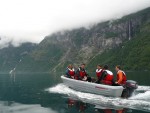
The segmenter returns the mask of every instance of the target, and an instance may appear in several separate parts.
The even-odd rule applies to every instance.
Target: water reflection
[[[16,77],[15,68],[9,72],[10,76],[10,80],[12,83],[15,82]]]
[[[95,113],[126,113],[126,110],[124,109],[117,110],[109,109],[97,109],[96,108]]]
[[[88,104],[81,101],[75,100],[71,98],[70,98],[65,102],[67,102],[68,108],[76,108],[78,112],[84,113],[84,111],[88,108]]]
[[[58,112],[53,110],[50,108],[44,108],[39,105],[40,104],[34,105],[29,105],[17,103],[6,101],[0,101],[0,113],[58,113]]]
[[[132,110],[118,107],[119,108],[115,107],[117,108],[112,108],[108,106],[103,107],[105,106],[96,105],[92,105],[78,100],[70,98],[68,98],[66,102],[67,102],[68,109],[74,109],[75,108],[78,112],[83,113],[87,113],[88,108],[93,107],[92,113],[121,113],[132,112]]]

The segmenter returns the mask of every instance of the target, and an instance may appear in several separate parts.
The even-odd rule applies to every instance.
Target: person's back
[[[102,81],[101,82],[102,84],[111,85],[113,84],[113,77],[114,77],[112,72],[108,70],[105,70],[102,75],[104,74],[104,77]]]
[[[109,70],[108,71],[108,66],[106,64],[103,69],[103,71],[101,77],[99,79],[99,83],[105,84],[108,85],[112,85],[113,83],[113,77],[114,77],[112,72]]]
[[[117,65],[115,69],[116,69],[117,73],[117,81],[114,83],[121,85],[125,84],[127,79],[125,72],[121,70],[121,66],[119,65]]]

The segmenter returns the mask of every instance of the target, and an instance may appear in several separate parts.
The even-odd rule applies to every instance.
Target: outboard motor
[[[131,80],[127,80],[125,85],[123,86],[124,88],[123,92],[121,97],[127,98],[132,96],[132,95],[136,88],[137,90],[138,86],[138,85],[136,81]]]

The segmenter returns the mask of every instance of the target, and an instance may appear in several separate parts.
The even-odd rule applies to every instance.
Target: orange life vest
[[[120,77],[119,79],[119,74],[121,71],[122,75],[122,81],[118,84],[125,84],[127,80],[127,78],[125,72],[121,70],[120,69],[117,73],[117,81],[119,81]]]

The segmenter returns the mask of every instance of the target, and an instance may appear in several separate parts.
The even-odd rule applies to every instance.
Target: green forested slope
[[[98,55],[92,60],[88,63],[88,67],[89,69],[96,65],[98,63],[103,64],[107,64],[113,67],[118,64],[122,65],[125,68],[123,69],[132,70],[150,70],[150,24],[149,22],[145,24],[140,28],[140,32],[134,37],[129,41],[122,44],[122,46],[120,46],[111,50],[106,51],[103,53],[99,55]]]
[[[18,47],[13,47],[11,44],[10,46],[6,48],[0,49],[0,72],[8,72],[12,69],[17,68],[20,63],[22,63],[23,59],[33,50],[37,47],[37,45],[32,43],[25,43],[23,44]]]

